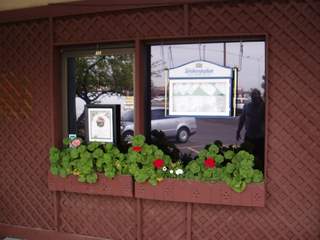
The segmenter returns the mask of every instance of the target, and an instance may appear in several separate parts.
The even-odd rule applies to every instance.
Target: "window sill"
[[[153,186],[148,183],[135,183],[135,197],[137,198],[159,200],[168,201],[212,204],[216,204],[240,206],[263,207],[265,206],[265,184],[263,183],[249,184],[244,192],[238,193],[233,191],[227,184],[220,182],[216,183],[212,183],[188,180],[166,179],[155,186]]]
[[[99,195],[106,195],[126,197],[133,197],[133,184],[132,177],[127,175],[116,176],[115,178],[111,180],[107,178],[102,174],[98,174],[98,178],[97,182],[93,184],[83,183],[79,182],[76,176],[70,176],[63,178],[59,176],[55,176],[50,173],[48,175],[48,186],[50,191],[60,191],[69,192],[90,194]]]

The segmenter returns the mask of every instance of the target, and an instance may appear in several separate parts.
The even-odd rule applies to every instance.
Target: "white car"
[[[183,143],[187,142],[190,136],[196,133],[197,126],[195,117],[165,116],[164,112],[164,108],[152,108],[151,113],[151,126],[152,130],[157,130],[161,131],[168,137],[175,137],[178,142]],[[123,114],[122,118],[121,127],[121,134],[125,140],[129,140],[134,134],[133,111],[129,110]]]

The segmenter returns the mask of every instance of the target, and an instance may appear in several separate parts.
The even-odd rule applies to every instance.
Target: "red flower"
[[[209,157],[208,158],[204,160],[204,163],[205,167],[210,168],[214,168],[215,166],[215,160],[213,158]]]
[[[134,146],[133,145],[132,150],[136,152],[141,152],[142,148],[143,147],[138,146]]]
[[[155,168],[159,169],[163,167],[164,165],[164,160],[160,159],[157,159],[153,161],[153,164]]]

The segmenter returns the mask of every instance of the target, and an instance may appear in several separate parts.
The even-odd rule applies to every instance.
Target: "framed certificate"
[[[86,120],[86,138],[87,142],[96,142],[115,143],[119,140],[120,124],[120,105],[107,105],[91,104],[85,106]]]

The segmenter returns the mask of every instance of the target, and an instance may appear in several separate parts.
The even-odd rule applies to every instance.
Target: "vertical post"
[[[266,180],[267,178],[268,156],[268,150],[269,134],[269,130],[268,132],[269,126],[269,53],[269,35],[265,35],[265,90],[264,88],[265,94],[265,100],[264,98],[265,104],[265,134],[264,153],[264,176]],[[265,185],[268,180],[267,181],[263,181]],[[266,199],[266,195],[265,193],[265,197]]]
[[[224,66],[226,66],[226,42],[224,42],[223,45],[224,59]]]
[[[144,71],[143,67],[144,65],[143,48],[143,44],[141,40],[137,39],[135,41],[135,72],[134,93],[134,118],[135,130],[135,134],[143,134],[145,133],[144,124],[145,120],[144,115],[145,104],[144,103]]]
[[[183,5],[184,9],[184,33],[187,37],[189,34],[189,6],[187,3]]]
[[[58,59],[58,53],[54,46],[54,40],[53,35],[54,37],[53,19],[49,17],[50,41],[49,50],[50,57],[49,63],[50,67],[49,74],[49,83],[50,89],[49,93],[50,101],[51,125],[51,142],[50,140],[51,145],[59,145],[62,137],[61,132],[61,112],[59,111],[61,104],[60,87],[60,81],[58,81],[59,68]],[[59,232],[59,197],[60,197],[58,192],[52,193],[52,198],[54,206],[54,229]]]
[[[237,91],[238,85],[237,87],[238,79],[238,70],[237,68],[233,68],[233,117],[237,116],[236,115],[236,107]]]
[[[193,239],[192,238],[192,203],[187,203],[187,222],[186,226],[187,230],[187,235],[186,239],[189,240]]]
[[[142,235],[142,199],[138,199],[140,198],[136,199],[136,226],[137,234],[136,239],[138,240],[142,240],[143,236]]]
[[[169,73],[169,69],[166,68],[164,71],[165,79],[165,116],[167,116],[168,106],[168,83]]]
[[[72,134],[76,134],[77,133],[77,129],[76,122],[77,122],[76,115],[76,77],[76,62],[75,58],[71,57],[73,58],[67,58],[67,81],[68,91],[67,89],[68,95],[68,133]]]

